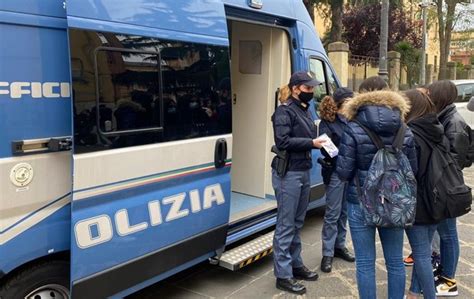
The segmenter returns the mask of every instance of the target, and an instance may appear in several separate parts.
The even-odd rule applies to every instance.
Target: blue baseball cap
[[[333,98],[336,103],[338,103],[354,96],[354,95],[353,91],[347,88],[343,87],[336,89],[333,94]]]
[[[303,71],[299,71],[297,72],[296,72],[291,76],[289,84],[288,84],[290,88],[293,86],[301,85],[305,85],[314,87],[319,85],[322,83],[312,77],[311,73]]]

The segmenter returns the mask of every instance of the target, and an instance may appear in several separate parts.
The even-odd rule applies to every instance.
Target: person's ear
[[[299,87],[300,86],[293,86],[292,88],[292,92],[297,94],[298,96],[301,92],[301,91]]]

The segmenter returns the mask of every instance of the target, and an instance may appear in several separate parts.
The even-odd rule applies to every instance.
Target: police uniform
[[[303,225],[305,216],[309,201],[310,189],[310,170],[312,166],[311,152],[314,147],[313,141],[316,137],[317,129],[309,114],[307,101],[302,101],[291,96],[284,104],[279,106],[272,117],[275,143],[278,150],[287,152],[289,156],[287,171],[283,176],[277,172],[278,160],[276,156],[272,162],[272,181],[278,206],[277,220],[273,243],[274,273],[277,278],[277,288],[301,294],[307,290],[293,279],[316,280],[319,276],[305,267],[301,257],[301,246],[300,231]],[[310,86],[317,86],[319,82],[311,78],[307,73],[299,72],[291,76],[289,87],[304,84]],[[305,93],[307,99],[309,93]]]

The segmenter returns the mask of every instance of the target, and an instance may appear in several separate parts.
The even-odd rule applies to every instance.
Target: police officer
[[[272,181],[277,201],[277,222],[273,241],[274,257],[274,273],[276,277],[276,288],[298,294],[303,294],[307,291],[305,287],[295,279],[313,281],[318,280],[318,274],[304,266],[301,256],[301,246],[300,233],[304,220],[309,200],[310,188],[310,170],[312,166],[311,149],[321,148],[323,141],[316,138],[317,131],[308,111],[308,103],[313,97],[314,87],[321,84],[305,72],[296,72],[291,76],[289,84],[284,86],[280,90],[280,100],[282,104],[276,110],[272,118],[275,143],[278,150],[284,154],[276,156],[272,162]],[[286,156],[287,162],[286,172],[281,170],[282,159]]]

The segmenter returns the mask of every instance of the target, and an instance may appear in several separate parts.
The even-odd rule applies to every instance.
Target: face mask
[[[312,98],[313,100],[314,94],[313,92],[301,92],[299,95],[299,100],[304,103],[308,103]]]
[[[189,105],[190,108],[193,109],[197,108],[199,104],[196,102],[191,102]]]
[[[176,108],[175,107],[172,107],[168,108],[168,113],[176,113]]]

